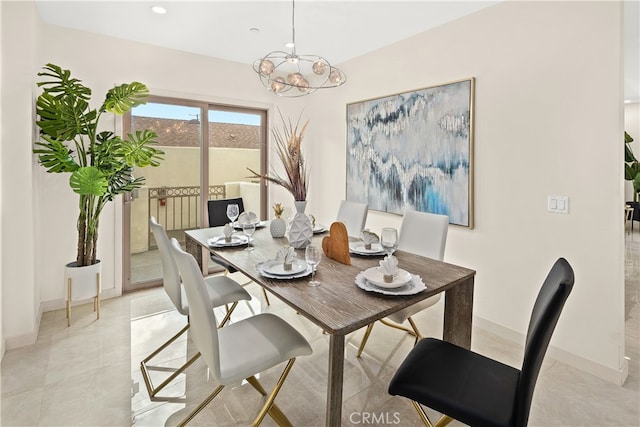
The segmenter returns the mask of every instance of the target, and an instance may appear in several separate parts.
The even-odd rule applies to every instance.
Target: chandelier
[[[301,55],[296,53],[295,30],[295,0],[292,0],[292,42],[286,45],[292,49],[290,53],[282,51],[272,51],[254,62],[253,67],[265,88],[280,96],[287,97],[297,97],[310,94],[319,89],[338,87],[346,82],[346,75],[337,68],[331,65],[327,59],[317,55]]]

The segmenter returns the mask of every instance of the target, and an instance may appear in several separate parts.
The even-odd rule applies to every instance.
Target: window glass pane
[[[262,115],[243,112],[210,109],[208,114],[209,126],[209,175],[210,191],[220,190],[224,187],[224,197],[217,198],[231,198],[242,197],[245,210],[253,212],[260,217],[261,211],[260,186],[259,180],[248,178],[252,175],[248,168],[260,173],[262,137],[261,132]]]

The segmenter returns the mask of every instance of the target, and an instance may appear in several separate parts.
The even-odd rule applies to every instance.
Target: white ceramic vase
[[[280,238],[284,237],[286,233],[287,227],[286,221],[282,217],[277,217],[271,220],[270,227],[270,232],[273,238]]]
[[[289,225],[289,235],[288,237],[290,245],[297,249],[304,248],[310,244],[313,236],[313,230],[311,222],[308,216],[304,212],[306,208],[307,201],[295,201],[296,213],[293,217]]]

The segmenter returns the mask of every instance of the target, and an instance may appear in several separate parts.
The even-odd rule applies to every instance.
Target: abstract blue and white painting
[[[473,105],[475,79],[471,78],[437,86],[347,105],[347,159],[346,184],[347,200],[368,203],[370,209],[387,212],[401,214],[407,209],[448,215],[451,224],[473,227],[472,201]]]

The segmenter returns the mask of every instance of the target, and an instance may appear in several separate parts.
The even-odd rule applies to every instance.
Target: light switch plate
[[[568,214],[568,206],[569,200],[568,196],[549,195],[547,203],[547,211],[550,212],[555,213]]]

